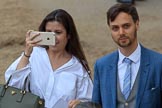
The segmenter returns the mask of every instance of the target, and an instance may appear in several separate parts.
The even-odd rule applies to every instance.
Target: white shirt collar
[[[140,60],[141,52],[141,47],[139,43],[138,44],[138,45],[136,49],[131,55],[126,58],[128,58],[134,62],[132,63],[136,63],[135,64]],[[124,61],[122,60],[127,56],[125,56],[121,53],[119,49],[118,48],[119,56],[118,64],[120,64]]]

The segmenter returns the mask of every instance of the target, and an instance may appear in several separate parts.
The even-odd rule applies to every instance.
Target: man
[[[117,0],[117,2],[121,3],[134,4],[135,4],[135,0]]]
[[[135,7],[131,5],[125,4],[116,4],[109,9],[107,13],[107,22],[111,32],[112,37],[114,41],[118,46],[118,50],[101,58],[97,60],[94,69],[94,87],[93,92],[92,101],[98,103],[102,105],[102,108],[162,108],[162,55],[160,54],[145,48],[138,42],[137,37],[137,32],[139,28],[139,17]]]
[[[125,3],[134,5],[135,3],[135,1],[145,1],[143,0],[117,0],[117,2],[121,3]]]

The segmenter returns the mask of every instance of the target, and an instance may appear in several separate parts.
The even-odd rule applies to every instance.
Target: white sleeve
[[[77,94],[76,99],[78,99],[82,101],[91,101],[92,95],[93,85],[92,81],[89,76],[88,73],[86,77],[84,76],[83,78],[79,79],[77,87]]]
[[[22,57],[21,55],[19,58],[12,63],[6,71],[5,73],[5,77],[6,83],[11,75],[12,75],[12,77],[9,83],[9,85],[17,88],[22,88],[24,84],[25,79],[30,73],[31,72],[30,63],[28,64],[23,68],[19,70],[16,70],[17,66],[20,61],[20,60]]]

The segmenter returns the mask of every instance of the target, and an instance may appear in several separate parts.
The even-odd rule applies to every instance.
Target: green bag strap
[[[24,85],[21,91],[20,90],[20,95],[18,97],[17,102],[22,102],[23,97],[26,93],[27,92],[26,89],[26,85],[28,77],[26,77],[24,83]]]
[[[20,92],[20,95],[18,97],[17,102],[22,102],[23,97],[26,93],[26,85],[28,77],[26,77],[24,83],[23,87]],[[10,76],[3,88],[3,89],[0,95],[3,97],[4,96],[6,91],[9,86],[9,83],[12,77],[12,75],[10,75]],[[30,91],[29,90],[29,92],[30,92]]]
[[[2,91],[0,95],[2,98],[5,94],[6,90],[8,87],[9,82],[12,76],[11,75],[7,81],[7,83],[3,86]]]

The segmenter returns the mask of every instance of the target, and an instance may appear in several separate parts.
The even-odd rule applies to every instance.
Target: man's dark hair
[[[122,12],[126,13],[130,15],[131,15],[132,18],[135,24],[135,22],[140,20],[139,19],[138,13],[136,9],[133,5],[129,4],[116,4],[112,6],[107,12],[107,24],[110,25],[110,22],[114,21],[117,16]]]

